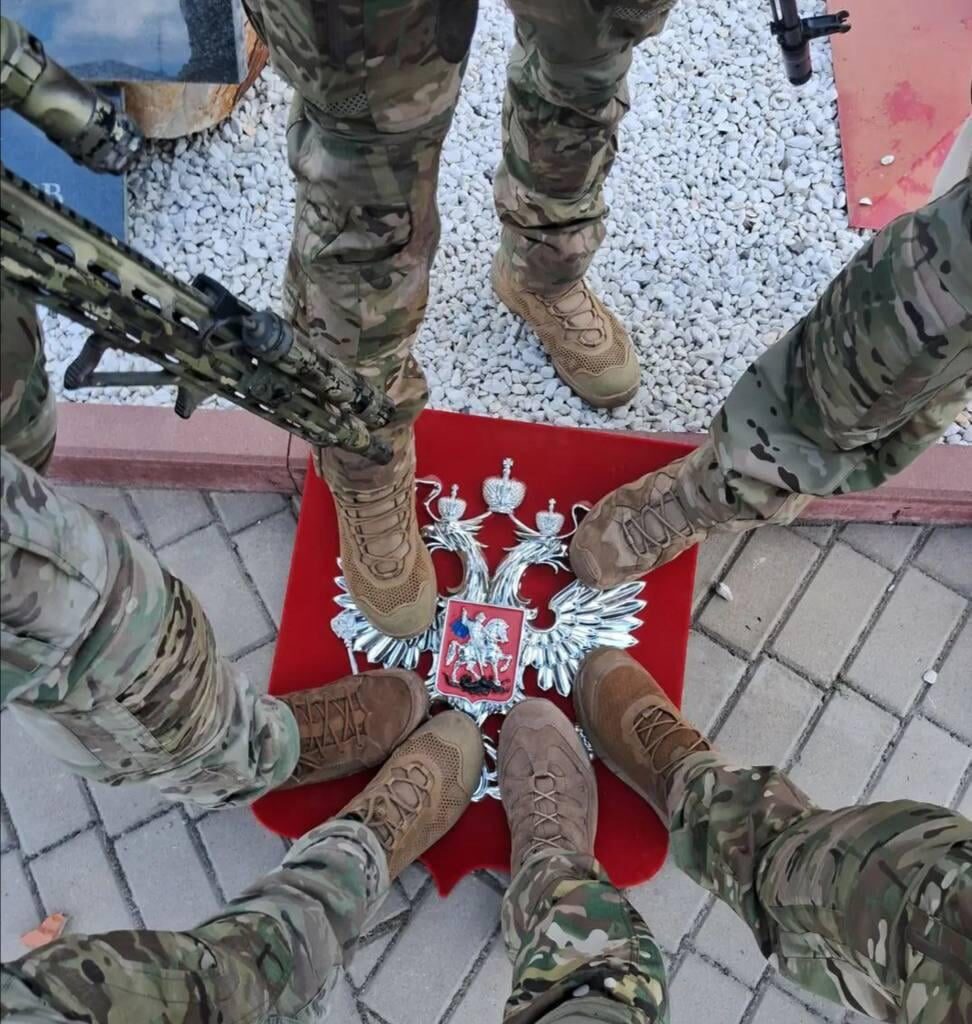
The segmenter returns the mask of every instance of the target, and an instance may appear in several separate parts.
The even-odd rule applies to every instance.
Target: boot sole
[[[593,407],[606,409],[619,407],[631,401],[639,389],[640,381],[626,391],[604,396],[592,396],[586,393],[559,365],[554,355],[540,338],[542,344],[558,375],[576,395]],[[494,265],[491,275],[491,279],[494,292],[501,302],[511,311],[530,325],[530,316],[526,304],[516,299],[513,293],[507,293],[502,285],[499,273]]]

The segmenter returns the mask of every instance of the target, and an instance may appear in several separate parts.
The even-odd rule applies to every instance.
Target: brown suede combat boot
[[[391,444],[395,455],[387,466],[379,466],[363,458],[333,448],[319,451],[319,469],[334,498],[339,524],[341,564],[345,580],[361,612],[377,629],[393,637],[408,637],[423,632],[434,620],[438,595],[432,559],[421,536],[416,513],[414,440],[410,426],[375,432]]]
[[[527,699],[510,713],[500,733],[498,755],[498,771],[502,800],[510,828],[512,844],[511,870],[514,874],[533,853],[561,851],[586,853],[593,856],[598,808],[596,781],[589,758],[571,722],[553,703],[544,699]]]
[[[811,495],[793,494],[781,499],[773,515],[760,515],[725,492],[724,479],[710,442],[692,453],[611,492],[599,501],[582,521],[570,545],[570,561],[573,572],[587,586],[603,590],[636,579],[670,561],[689,548],[705,540],[711,532],[742,532],[772,523],[789,523],[812,499]]]
[[[628,654],[613,648],[600,648],[590,653],[582,662],[573,689],[575,708],[580,722],[597,755],[613,773],[642,796],[665,824],[669,825],[667,802],[669,783],[674,771],[689,754],[712,749],[704,735],[684,718],[647,671]]]
[[[561,379],[578,395],[591,405],[600,408],[611,408],[625,404],[633,398],[640,384],[640,367],[628,332],[614,314],[607,309],[582,279],[555,296],[547,296],[527,290],[516,282],[506,260],[498,253],[493,263],[492,280],[495,293],[510,310],[524,319],[538,336]]]
[[[437,715],[411,735],[391,756],[369,785],[334,817],[351,817],[365,824],[376,836],[387,854],[389,873],[392,879],[442,837],[461,817],[480,781],[484,754],[481,734],[472,719],[459,711],[446,711]]]
[[[278,698],[289,706],[297,722],[300,736],[300,757],[291,777],[280,789],[336,779],[382,763],[428,716],[429,700],[425,684],[412,672],[388,669],[347,676],[321,687],[282,695]]]

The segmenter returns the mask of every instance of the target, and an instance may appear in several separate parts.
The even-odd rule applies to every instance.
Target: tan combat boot
[[[514,280],[507,261],[498,253],[493,263],[492,282],[497,296],[513,312],[523,318],[539,337],[561,379],[578,395],[591,405],[600,408],[612,408],[629,402],[637,391],[640,381],[640,368],[630,337],[622,324],[591,291],[582,279],[558,295],[551,297],[528,291]]]
[[[387,855],[390,878],[394,878],[451,829],[468,805],[480,781],[484,754],[479,730],[471,718],[459,711],[447,711],[437,715],[416,731],[392,755],[368,786],[338,814],[337,818],[352,817],[366,825],[376,835]]]
[[[430,554],[420,534],[416,512],[414,439],[409,426],[382,431],[380,436],[391,444],[395,455],[385,467],[337,449],[324,449],[319,452],[319,471],[331,490],[338,513],[341,563],[346,582],[361,612],[374,626],[389,636],[408,637],[423,632],[433,622],[438,594],[435,573]]]
[[[571,722],[553,703],[544,699],[529,699],[520,704],[510,713],[500,733],[498,755],[498,776],[512,841],[511,869],[514,874],[533,853],[561,851],[586,853],[593,856],[598,808],[596,781],[588,756]]]
[[[725,494],[724,479],[710,442],[689,454],[606,495],[582,521],[571,542],[570,559],[573,572],[585,585],[602,590],[636,579],[670,561],[695,544],[704,541],[710,532],[742,532],[771,523],[789,523],[813,497],[794,493],[781,500],[774,514],[761,516]]]
[[[691,754],[712,749],[704,735],[684,718],[647,671],[628,654],[613,648],[600,648],[590,653],[582,662],[573,688],[574,702],[578,718],[596,754],[610,770],[645,799],[667,827],[669,823],[667,800],[670,778],[680,763]]]
[[[294,713],[300,736],[300,756],[292,776],[281,789],[336,779],[382,763],[428,716],[429,698],[424,682],[413,672],[387,669],[347,676],[323,687],[289,693],[279,697]]]

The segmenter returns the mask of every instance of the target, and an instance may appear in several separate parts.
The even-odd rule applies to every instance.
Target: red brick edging
[[[157,407],[60,403],[58,445],[50,475],[61,482],[122,486],[292,492],[299,489],[306,468],[307,446],[282,431],[244,412],[201,409],[187,422],[176,417],[170,409]],[[936,446],[887,484],[872,492],[815,501],[804,517],[816,519],[951,523],[972,522],[972,447]],[[663,438],[699,443],[703,434],[659,434]]]

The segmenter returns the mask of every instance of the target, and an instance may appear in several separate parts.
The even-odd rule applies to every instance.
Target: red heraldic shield
[[[445,698],[463,698],[474,705],[505,704],[513,697],[520,674],[524,613],[521,609],[471,602],[453,597],[446,605],[445,627],[436,665],[435,689]]]

